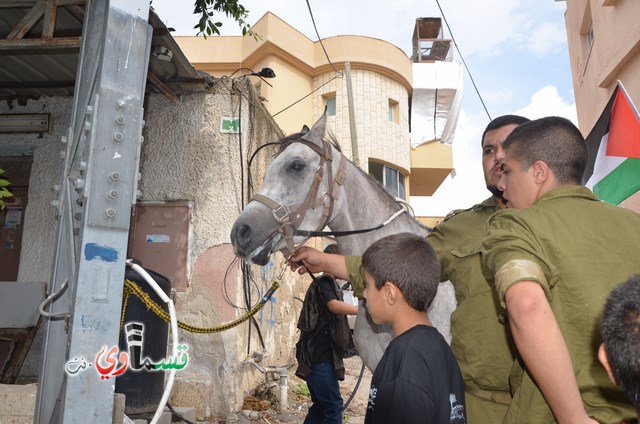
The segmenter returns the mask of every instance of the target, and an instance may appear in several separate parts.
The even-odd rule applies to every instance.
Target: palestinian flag
[[[637,110],[620,82],[619,82],[602,114],[586,140],[589,152],[589,159],[582,182],[589,188],[601,199],[611,204],[626,206],[624,203],[640,201],[640,117]]]

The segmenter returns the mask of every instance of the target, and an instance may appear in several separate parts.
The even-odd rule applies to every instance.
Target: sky
[[[453,209],[467,208],[490,196],[485,186],[481,165],[481,135],[490,120],[481,102],[481,97],[492,119],[503,114],[519,114],[532,119],[552,115],[562,116],[577,122],[564,19],[565,1],[543,0],[439,0],[445,20],[479,91],[478,96],[466,71],[463,83],[463,99],[454,141],[452,145],[455,173],[447,178],[432,197],[411,197],[410,202],[418,216],[443,216]],[[424,17],[443,17],[435,0],[321,0],[308,0],[320,38],[338,35],[360,35],[382,39],[401,48],[409,57],[412,53],[412,36],[416,18]],[[318,40],[305,0],[238,0],[250,12],[247,21],[251,25],[269,10],[312,40]],[[193,29],[198,20],[190,0],[153,0],[152,5],[164,23],[175,30],[174,35],[195,35],[197,30]],[[221,35],[241,35],[238,24],[220,15]],[[460,54],[455,50],[453,59],[461,63]],[[450,34],[443,21],[446,37]]]

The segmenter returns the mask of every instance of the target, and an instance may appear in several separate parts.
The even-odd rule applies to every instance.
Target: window
[[[591,21],[589,27],[587,34],[587,39],[588,49],[591,50],[594,40],[593,21]]]
[[[375,179],[380,182],[390,195],[406,200],[405,183],[405,176],[399,171],[391,167],[378,163],[369,161],[369,174]]]
[[[336,114],[336,97],[335,93],[331,93],[323,96],[324,98],[327,116],[335,116]]]
[[[397,101],[390,99],[389,98],[388,105],[388,117],[389,121],[398,124],[399,122],[399,115],[398,106],[399,106]]]

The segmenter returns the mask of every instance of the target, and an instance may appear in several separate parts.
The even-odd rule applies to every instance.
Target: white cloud
[[[526,17],[522,12],[522,1],[508,0],[484,0],[482,1],[468,1],[461,5],[458,1],[455,7],[443,8],[446,17],[452,28],[453,34],[463,55],[467,58],[475,54],[480,54],[484,56],[494,56],[500,52],[500,46],[511,40],[525,27]]]
[[[556,86],[548,85],[538,90],[531,98],[530,104],[514,112],[532,119],[536,119],[546,116],[561,116],[570,120],[577,125],[577,115],[575,103],[571,104],[566,103],[559,94]]]
[[[538,56],[542,56],[566,44],[566,32],[564,28],[549,22],[546,22],[534,29],[530,35],[526,45],[526,48]]]

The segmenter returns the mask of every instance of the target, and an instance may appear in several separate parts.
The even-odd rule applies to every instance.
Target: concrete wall
[[[220,134],[220,116],[238,116],[240,97],[229,78],[223,78],[208,92],[183,96],[178,105],[159,95],[148,96],[145,106],[145,141],[142,148],[140,189],[142,193],[141,201],[187,200],[193,202],[188,263],[189,274],[187,291],[176,294],[176,308],[179,320],[201,327],[216,327],[242,316],[246,308],[242,277],[230,244],[230,230],[243,205],[241,197],[242,184],[246,185],[248,156],[261,144],[279,139],[282,133],[249,86],[242,101],[242,159],[244,163],[242,167],[238,134]],[[230,330],[212,334],[192,334],[181,330],[180,341],[189,345],[189,366],[178,373],[171,402],[176,406],[196,406],[198,417],[225,416],[240,409],[244,397],[265,381],[265,375],[248,362],[255,351],[264,358],[259,364],[261,368],[289,366],[295,362],[296,321],[302,304],[293,297],[303,298],[307,284],[297,280],[291,272],[286,272],[280,288],[255,318],[264,342],[263,348],[256,328],[248,321]],[[67,132],[73,104],[72,98],[51,98],[27,101],[23,106],[14,102],[0,103],[0,113],[51,113],[51,132],[42,135],[20,134],[0,135],[0,153],[28,151],[33,153],[34,158],[30,182],[29,203],[26,210],[19,281],[49,281],[54,252],[56,221],[54,211],[48,204],[54,198],[53,185],[60,181],[60,138]],[[281,255],[275,255],[266,267],[250,267],[250,306],[254,305],[279,275]],[[22,381],[37,377],[41,344],[36,342],[21,373]],[[254,160],[252,173],[257,190],[260,184],[263,171],[273,156],[266,150]]]

